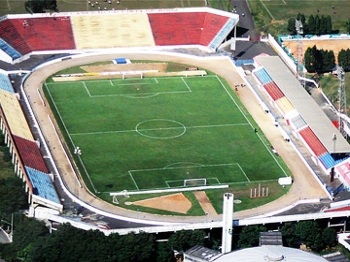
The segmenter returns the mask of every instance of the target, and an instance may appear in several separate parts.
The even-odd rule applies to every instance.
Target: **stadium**
[[[1,71],[0,103],[1,107],[1,129],[11,153],[15,172],[25,182],[30,204],[29,215],[61,223],[67,222],[84,229],[100,229],[107,234],[114,232],[123,234],[135,229],[116,229],[109,223],[88,223],[64,213],[74,205],[85,208],[88,212],[111,218],[131,222],[146,232],[172,231],[182,229],[222,227],[222,214],[208,205],[211,189],[229,190],[230,186],[250,182],[259,168],[270,175],[257,177],[255,187],[246,189],[251,198],[258,198],[252,207],[235,214],[236,223],[240,225],[345,216],[347,203],[343,202],[330,207],[328,201],[334,200],[334,195],[339,186],[348,187],[350,146],[330,120],[294,77],[295,65],[272,36],[263,40],[275,50],[275,55],[259,54],[248,60],[233,60],[227,49],[236,50],[237,41],[249,43],[249,39],[237,39],[235,32],[240,17],[236,14],[203,7],[148,10],[124,10],[24,15],[10,15],[0,18],[0,59],[12,69]],[[221,106],[198,94],[189,104],[193,104],[199,98],[203,99],[200,110],[183,106],[185,113],[207,112],[203,117],[206,121],[211,113],[223,114],[201,124],[197,115],[179,121],[173,120],[173,110],[170,115],[158,107],[147,120],[138,119],[133,122],[134,129],[128,145],[135,143],[134,133],[158,143],[189,135],[192,130],[210,133],[204,140],[213,147],[191,160],[177,158],[176,147],[171,148],[175,153],[167,157],[173,160],[150,167],[133,167],[136,162],[125,168],[134,183],[130,183],[125,177],[99,182],[100,177],[93,177],[94,162],[110,142],[104,138],[97,142],[100,147],[88,147],[87,134],[97,130],[80,131],[79,125],[92,127],[95,121],[88,117],[83,121],[89,110],[77,97],[87,96],[91,100],[103,96],[138,99],[138,105],[142,104],[146,97],[161,93],[172,96],[176,93],[195,93],[195,87],[203,85],[194,83],[195,78],[221,90],[220,102],[230,101],[219,113],[212,110]],[[139,211],[140,207],[126,208],[134,192],[169,196],[178,193],[203,190],[207,193],[199,203],[203,211],[189,216],[179,216],[174,213],[163,215]],[[251,161],[244,166],[244,160],[219,162],[223,157],[219,153],[232,154],[224,142],[218,142],[220,137],[225,138],[226,133],[247,134],[240,141],[252,139],[247,143],[232,142],[243,159],[248,159],[251,152],[261,152],[259,165],[250,171]],[[187,66],[171,72],[175,82],[164,83],[161,90],[149,81],[157,83],[170,74],[157,68],[129,68],[129,61],[176,62]],[[260,186],[262,182],[273,180],[275,184],[281,178],[279,198],[270,204],[259,201],[268,195],[268,189]],[[318,212],[314,214],[289,214],[301,204],[312,204],[335,212]],[[147,176],[174,176],[175,172],[198,173],[202,170],[199,176],[180,175],[177,179],[163,178],[168,186],[152,185]],[[223,149],[213,152],[219,155],[218,160],[207,162],[197,160],[217,146]],[[137,110],[135,103],[119,112],[123,117],[131,110],[142,112],[151,105],[146,103]],[[236,180],[225,180],[217,174],[218,170],[223,173],[237,173]],[[108,86],[89,86],[87,80],[108,80]],[[221,119],[233,119],[241,129],[224,130],[234,125]],[[120,158],[140,151],[140,146],[134,152],[122,151],[119,144]],[[94,65],[90,71],[78,72],[77,66]],[[83,106],[76,111],[63,105],[79,103]],[[18,66],[27,61],[35,63],[24,71]],[[110,90],[115,85],[122,86],[133,80],[133,91],[129,86]],[[96,68],[104,61],[114,61],[110,67]],[[82,112],[81,118],[69,120],[72,112]],[[215,136],[204,128],[221,127]],[[111,105],[125,105],[124,100],[111,100]],[[170,105],[172,100],[161,100],[154,103]],[[148,159],[139,157],[139,161],[150,162],[155,155],[150,155]],[[207,146],[198,141],[189,148],[193,154],[195,145]],[[145,201],[148,208],[151,202],[141,197],[133,202]],[[37,55],[45,58],[39,64],[34,60]],[[132,128],[127,126],[118,133],[128,133]],[[208,87],[206,95],[215,98],[218,92],[211,94]],[[138,173],[146,177],[146,181],[137,180]],[[60,82],[69,82],[70,89],[66,89]],[[224,115],[228,108],[238,113]],[[122,124],[133,118],[120,117]],[[242,149],[254,145],[247,154]],[[57,81],[47,81],[53,74]],[[73,72],[65,72],[66,68],[75,68]],[[292,176],[293,185],[285,181]],[[165,153],[161,152],[156,155],[158,160]],[[176,205],[173,199],[165,205]],[[168,20],[177,22],[176,28],[171,24]],[[96,126],[103,129],[103,120]],[[97,129],[101,134],[110,130]],[[106,166],[112,165],[114,161],[108,160]],[[115,155],[117,151],[110,151],[108,155]],[[154,201],[161,203],[166,197]],[[150,226],[163,225],[162,229]],[[74,86],[82,80],[82,86]],[[96,109],[90,115],[98,115]],[[60,100],[64,95],[68,100]],[[124,162],[132,161],[134,156]]]

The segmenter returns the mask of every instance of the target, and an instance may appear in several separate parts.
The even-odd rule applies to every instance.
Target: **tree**
[[[155,256],[156,252],[155,248],[156,246],[156,241],[155,237],[151,234],[146,234],[148,233],[143,232],[136,234],[132,232],[124,236],[120,237],[119,245],[116,247],[118,250],[118,261],[142,262],[143,261],[154,261]]]
[[[320,19],[320,25],[319,34],[325,34],[326,32],[326,19],[323,14]]]
[[[322,231],[317,222],[315,221],[302,221],[298,223],[297,223],[295,227],[295,233],[296,237],[297,237],[309,247],[313,250],[318,251],[322,250],[324,246],[321,235],[322,235]]]
[[[314,31],[313,33],[317,35],[320,35],[320,30],[321,24],[320,26],[321,21],[319,16],[317,14],[315,17],[315,26]]]
[[[6,179],[0,179],[0,214],[7,215],[16,212],[21,209],[25,209],[28,207],[27,198],[26,194],[23,188],[23,183],[21,179],[17,177],[10,177]]]
[[[350,19],[348,19],[348,21],[346,23],[346,29],[349,34],[350,32]]]
[[[331,71],[335,66],[335,56],[333,50],[327,51],[329,50],[321,50],[322,60],[322,66],[321,70],[324,71]]]
[[[57,4],[56,0],[27,0],[29,1],[25,2],[25,7],[26,11],[32,14],[35,13],[45,13],[46,11],[53,12],[58,12]]]
[[[315,19],[313,15],[310,15],[308,19],[308,24],[307,22],[308,28],[307,32],[311,34],[314,34],[315,30]]]
[[[322,241],[324,242],[326,246],[331,247],[335,246],[337,243],[337,233],[335,229],[333,228],[326,227],[322,232]]]
[[[288,24],[287,29],[289,33],[293,35],[296,34],[295,21],[295,19],[291,18],[288,20]]]
[[[332,27],[332,20],[330,15],[329,14],[326,18],[325,24],[326,23],[325,27],[326,29],[325,33],[327,34],[331,34],[333,30]]]
[[[200,230],[194,230],[190,231],[182,230],[181,231],[177,231],[176,233],[169,237],[169,242],[168,240],[169,246],[173,249],[171,250],[176,250],[181,251],[179,250],[184,250],[184,251],[196,245],[204,245],[206,235],[204,231]]]
[[[287,222],[289,223],[285,223],[281,228],[281,232],[283,239],[283,243],[288,247],[297,248],[299,244],[297,239],[295,235],[295,223],[293,222]]]
[[[262,226],[247,226],[243,228],[239,236],[238,245],[239,246],[242,248],[246,248],[251,247],[258,246],[259,242],[260,232],[265,232],[267,231],[266,227]]]

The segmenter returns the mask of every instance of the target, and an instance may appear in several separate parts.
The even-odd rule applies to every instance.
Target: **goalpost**
[[[143,74],[142,72],[130,71],[128,72],[122,72],[122,78],[123,80],[127,78],[138,78],[143,79]]]
[[[183,185],[184,187],[197,186],[206,186],[207,184],[207,179],[205,178],[199,178],[195,179],[184,179],[184,183]]]

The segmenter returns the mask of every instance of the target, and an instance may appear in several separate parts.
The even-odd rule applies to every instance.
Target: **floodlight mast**
[[[337,71],[339,82],[338,94],[339,98],[338,97],[339,103],[338,114],[339,118],[338,127],[339,132],[341,133],[343,137],[346,137],[347,135],[344,126],[345,123],[342,116],[344,115],[347,116],[347,105],[346,100],[345,81],[345,74],[343,68],[340,66],[339,66]]]
[[[300,79],[298,78],[304,79],[304,73],[303,68],[301,68],[303,65],[303,60],[302,58],[303,54],[303,50],[302,39],[301,35],[303,35],[303,25],[301,21],[299,20],[295,20],[295,25],[297,36],[297,50],[296,69],[296,75],[298,79]],[[304,80],[302,80],[303,82],[303,87],[304,85]]]

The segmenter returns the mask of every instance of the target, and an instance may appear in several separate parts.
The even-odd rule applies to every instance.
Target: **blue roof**
[[[34,193],[35,194],[41,197],[57,203],[60,204],[59,198],[51,180],[48,174],[42,172],[26,166],[27,175],[28,175],[33,187]]]

